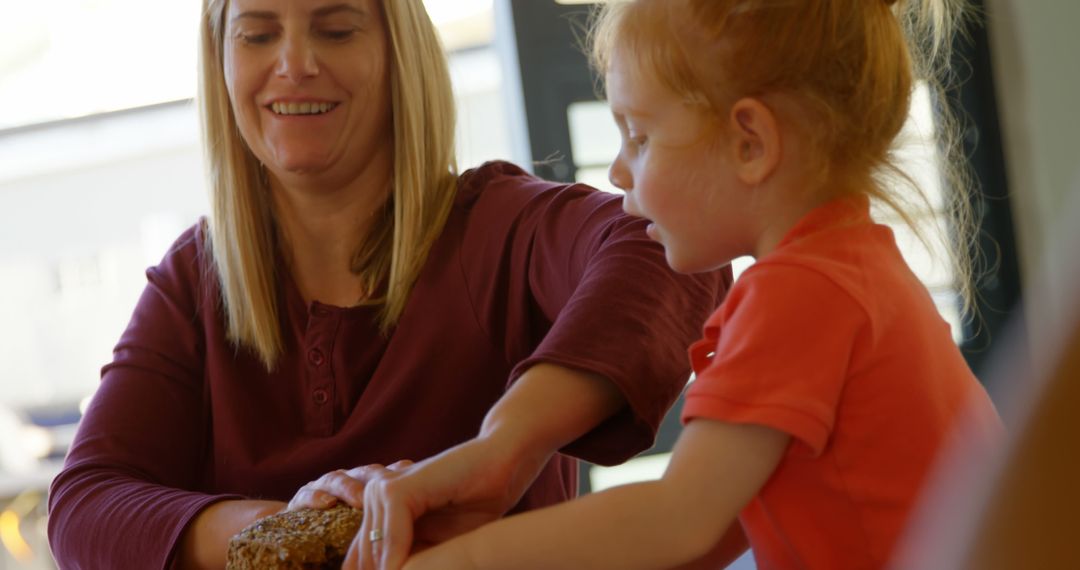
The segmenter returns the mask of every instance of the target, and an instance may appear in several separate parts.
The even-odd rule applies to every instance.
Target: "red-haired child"
[[[870,204],[879,203],[907,217],[913,183],[895,188],[881,181],[898,168],[889,152],[907,117],[914,85],[946,51],[959,9],[945,0],[638,0],[610,3],[598,20],[594,51],[624,143],[609,176],[625,193],[624,210],[652,221],[648,235],[664,245],[669,265],[681,272],[709,271],[745,254],[757,258],[704,327],[704,338],[689,350],[697,376],[686,396],[683,431],[662,479],[606,490],[554,507],[502,519],[412,557],[409,570],[473,568],[616,568],[721,567],[751,545],[760,569],[844,569],[885,567],[940,449],[962,411],[980,416],[987,437],[996,437],[1001,423],[985,391],[969,370],[930,295],[902,258],[891,230],[871,219]]]

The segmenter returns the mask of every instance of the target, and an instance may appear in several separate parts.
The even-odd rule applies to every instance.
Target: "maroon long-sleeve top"
[[[217,282],[207,261],[205,237],[199,224],[185,232],[157,266],[147,271],[148,283],[80,427],[64,467],[50,489],[49,537],[55,558],[63,569],[144,569],[169,567],[180,535],[192,518],[210,503],[229,498],[289,499],[300,486],[333,469],[405,459],[420,460],[475,436],[486,412],[524,370],[541,361],[599,374],[616,383],[630,406],[553,457],[516,508],[535,508],[571,498],[576,491],[576,456],[604,465],[620,462],[650,446],[662,416],[684,386],[690,368],[684,351],[731,281],[727,271],[690,277],[674,274],[666,265],[662,249],[644,235],[644,222],[622,214],[618,198],[580,185],[558,185],[542,181],[507,163],[491,163],[461,175],[457,199],[441,236],[434,245],[397,326],[386,336],[379,333],[373,308],[306,304],[286,274],[279,280],[284,351],[275,370],[269,374],[254,354],[227,341]]]

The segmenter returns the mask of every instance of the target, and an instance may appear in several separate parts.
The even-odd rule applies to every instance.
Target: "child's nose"
[[[632,178],[628,169],[621,159],[617,158],[612,164],[609,170],[609,180],[613,186],[627,193],[632,187]]]

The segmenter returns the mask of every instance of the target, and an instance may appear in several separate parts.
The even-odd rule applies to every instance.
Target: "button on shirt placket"
[[[316,305],[310,310],[304,345],[306,357],[306,365],[305,369],[307,400],[306,411],[306,423],[308,434],[327,436],[333,434],[334,424],[334,375],[331,357],[340,322],[340,315],[335,311]]]

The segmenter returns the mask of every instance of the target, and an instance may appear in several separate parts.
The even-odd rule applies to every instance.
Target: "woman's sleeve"
[[[198,487],[206,452],[207,430],[202,378],[203,346],[197,305],[200,269],[192,230],[187,231],[159,266],[147,271],[148,282],[126,330],[115,349],[113,362],[103,368],[101,383],[84,417],[61,472],[53,481],[50,492],[48,532],[53,555],[61,568],[167,568],[184,527],[202,508],[225,497],[189,491]]]
[[[699,338],[702,324],[720,301],[731,280],[730,268],[692,276],[676,274],[666,263],[663,248],[645,235],[646,221],[623,214],[619,198],[582,185],[558,186],[523,175],[493,179],[484,192],[496,195],[486,200],[489,237],[501,235],[504,222],[495,221],[498,211],[516,211],[511,202],[526,200],[505,225],[506,237],[499,247],[502,270],[509,275],[504,286],[510,303],[505,330],[494,333],[515,351],[514,343],[530,347],[511,374],[511,382],[535,363],[546,362],[605,376],[619,388],[629,404],[626,409],[565,448],[564,452],[598,464],[617,464],[650,447],[662,418],[685,386],[690,372],[686,346]],[[526,306],[519,310],[511,306],[517,297],[526,298]]]

